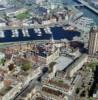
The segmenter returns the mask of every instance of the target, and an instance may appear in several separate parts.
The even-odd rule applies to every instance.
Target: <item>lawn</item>
[[[30,18],[31,14],[30,16],[29,12],[26,12],[19,14],[15,17],[20,20],[21,20],[25,19]]]

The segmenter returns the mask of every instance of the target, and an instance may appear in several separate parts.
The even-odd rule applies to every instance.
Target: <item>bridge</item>
[[[75,4],[71,6],[75,7],[83,7],[85,5],[83,4]]]
[[[89,6],[91,5],[83,0],[78,0],[76,1],[82,4],[94,12],[98,14],[98,10],[91,6]]]

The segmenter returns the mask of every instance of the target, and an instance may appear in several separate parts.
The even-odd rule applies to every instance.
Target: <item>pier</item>
[[[38,29],[42,28],[53,27],[57,25],[58,26],[59,24],[59,26],[63,25],[67,25],[68,23],[68,21],[64,20],[63,21],[59,21],[55,23],[47,24],[40,24],[28,25],[24,26],[26,25],[16,26],[8,26],[0,27],[1,32],[3,30],[14,30],[17,29],[15,30],[21,29],[25,29],[23,30],[28,29],[37,28]]]

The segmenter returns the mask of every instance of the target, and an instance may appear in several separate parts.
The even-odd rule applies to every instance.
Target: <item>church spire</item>
[[[54,46],[55,42],[53,35],[52,33],[50,41],[52,50],[50,51],[54,52],[55,48],[55,44]]]

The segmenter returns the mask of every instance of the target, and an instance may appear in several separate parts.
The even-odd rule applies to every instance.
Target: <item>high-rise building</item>
[[[98,50],[98,28],[91,28],[89,35],[89,55],[93,56],[94,55],[95,55]]]

